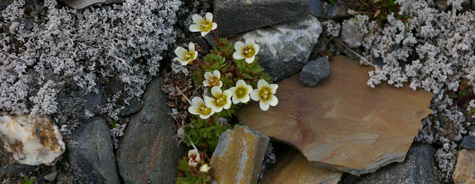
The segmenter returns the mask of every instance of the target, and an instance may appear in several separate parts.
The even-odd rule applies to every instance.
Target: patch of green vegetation
[[[209,172],[201,172],[198,168],[189,166],[188,161],[189,158],[185,156],[178,162],[178,168],[180,172],[178,177],[176,179],[176,184],[205,184],[211,181],[211,177],[209,176]],[[204,162],[202,159],[202,163]]]
[[[232,128],[232,125],[221,125],[216,123],[215,119],[204,120],[199,118],[192,118],[191,121],[193,126],[187,126],[183,129],[185,129],[185,134],[191,138],[185,139],[186,144],[191,147],[190,139],[192,140],[198,149],[208,153],[213,153],[219,141],[220,135],[227,130]]]
[[[34,178],[30,178],[27,176],[25,176],[23,184],[34,184],[35,180]]]

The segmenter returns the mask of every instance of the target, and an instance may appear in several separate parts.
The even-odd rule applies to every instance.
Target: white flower
[[[223,84],[221,80],[220,82],[220,72],[218,70],[214,70],[213,73],[209,72],[207,72],[204,74],[205,80],[203,81],[203,85],[205,86],[218,87],[222,87]]]
[[[211,167],[210,168],[208,164],[202,164],[204,165],[200,166],[199,170],[201,171],[199,172],[207,173]]]
[[[192,24],[189,26],[189,30],[192,32],[201,32],[201,36],[205,37],[204,36],[211,31],[216,29],[217,28],[217,24],[212,22],[213,16],[213,14],[208,12],[207,12],[204,19],[201,15],[195,14],[192,16],[193,22],[196,24]]]
[[[173,60],[179,61],[183,66],[186,65],[197,58],[199,52],[195,51],[195,46],[191,41],[188,46],[188,50],[184,49],[186,48],[180,47],[176,48],[175,53],[178,57],[174,58]]]
[[[273,84],[269,85],[265,80],[261,79],[258,82],[258,89],[253,90],[250,95],[251,95],[251,98],[255,101],[260,101],[259,106],[260,104],[260,108],[264,111],[266,111],[269,109],[269,105],[271,106],[275,106],[278,104],[278,100],[276,96],[273,94],[275,94],[278,87],[278,85],[277,84]]]
[[[200,155],[197,149],[193,149],[188,152],[188,165],[192,167],[197,167],[197,166],[201,161]]]
[[[233,96],[232,95],[232,100],[234,104],[238,104],[239,102],[244,103],[248,102],[250,99],[249,95],[252,91],[253,90],[252,86],[248,85],[242,80],[238,80],[237,84],[236,82],[236,87],[232,87],[229,89],[231,92]]]
[[[234,47],[235,47],[236,52],[234,52],[233,57],[235,60],[245,59],[248,64],[252,63],[255,59],[255,55],[257,55],[259,51],[259,47],[254,41],[252,38],[249,38],[245,40],[245,43],[239,41],[235,43]]]
[[[222,90],[218,87],[214,87],[211,89],[211,93],[213,96],[213,98],[205,96],[204,98],[206,105],[207,106],[211,108],[215,112],[220,112],[224,109],[228,109],[230,108],[232,103],[231,100],[232,94],[230,90],[225,90],[223,93]]]
[[[199,115],[201,119],[206,119],[210,117],[214,113],[213,109],[212,109],[207,106],[206,105],[202,98],[198,97],[194,97],[192,100],[192,106],[190,106],[188,110],[191,114],[195,115]]]

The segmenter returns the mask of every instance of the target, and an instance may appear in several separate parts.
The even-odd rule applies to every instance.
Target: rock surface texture
[[[256,29],[281,23],[293,21],[306,16],[309,11],[309,7],[308,0],[254,0],[250,1],[234,0],[216,0],[214,8],[215,21],[218,25],[218,35],[227,37],[237,35],[237,34]]]
[[[302,153],[295,149],[287,149],[282,156],[277,158],[277,162],[275,166],[271,169],[267,171],[260,183],[265,184],[269,183],[282,184],[337,184],[343,173],[315,167],[311,166],[309,162]]]
[[[64,2],[69,6],[76,9],[82,9],[87,7],[91,5],[97,4],[101,4],[118,3],[126,1],[124,0],[61,0]]]
[[[465,136],[461,144],[462,147],[469,149],[475,149],[475,136]]]
[[[359,29],[354,20],[355,19],[347,19],[349,20],[345,20],[342,24],[341,39],[347,46],[351,48],[355,48],[361,45],[363,40],[363,36],[359,30]]]
[[[421,184],[437,184],[442,182],[437,178],[437,164],[434,156],[436,152],[435,148],[429,145],[415,144],[417,145],[412,145],[403,163],[394,163],[366,176],[360,181],[355,184],[359,184],[389,183],[406,184],[412,184],[416,183]]]
[[[155,79],[150,82],[144,95],[144,104],[141,110],[132,116],[127,128],[125,135],[119,146],[117,153],[117,158],[119,171],[125,183],[145,183],[149,182],[158,183],[174,183],[177,175],[176,167],[179,159],[184,155],[185,151],[184,147],[178,146],[178,142],[174,138],[175,134],[174,123],[167,114],[168,108],[166,105],[167,100],[160,90],[162,79]]]
[[[30,117],[27,115],[13,116],[4,112],[0,112],[0,146],[2,147],[0,156],[5,156],[8,158],[1,158],[2,162],[0,166],[6,163],[4,161],[9,162],[13,161],[21,164],[30,165],[38,165],[42,164],[49,165],[54,165],[57,159],[65,150],[65,144],[62,140],[62,136],[57,126],[53,123],[49,117],[45,116]]]
[[[310,87],[317,86],[318,82],[327,77],[330,71],[330,66],[329,62],[328,57],[321,57],[315,60],[311,61],[310,61],[303,67],[301,72],[300,73],[300,82],[304,85]]]
[[[80,178],[81,181],[89,183],[100,183],[113,184],[120,183],[113,151],[110,133],[106,120],[101,118],[96,118],[84,123],[73,135],[72,140],[79,143],[78,147],[73,149],[69,152],[69,157],[73,170],[79,170],[83,173],[85,173],[83,178]]]
[[[254,30],[243,35],[243,39],[253,38],[260,47],[258,55],[260,64],[265,68],[265,72],[269,73],[273,81],[279,81],[296,73],[306,64],[313,48],[318,41],[319,36],[322,31],[321,23],[314,17],[309,14],[306,18],[300,21],[278,25],[269,28]]]
[[[475,150],[469,150],[463,149],[465,150],[460,151],[458,157],[456,167],[452,177],[454,181],[455,184],[471,184],[475,183]]]
[[[269,138],[262,134],[245,126],[237,126],[232,130],[228,130],[221,135],[219,139],[219,142],[211,159],[211,166],[213,169],[211,176],[219,183],[247,184],[252,183],[257,183],[258,179],[258,175],[261,169],[262,161],[269,142]]]
[[[253,102],[240,110],[237,115],[239,121],[268,136],[290,144],[302,151],[312,165],[350,173],[354,175],[369,173],[393,162],[402,162],[414,138],[422,126],[421,119],[432,113],[428,107],[433,94],[423,91],[414,91],[408,87],[397,88],[384,84],[373,89],[367,86],[369,67],[361,67],[357,61],[351,61],[342,56],[336,56],[331,63],[330,73],[328,77],[320,82],[318,86],[311,88],[303,87],[298,81],[299,76],[297,75],[278,83],[279,87],[276,94],[280,102],[276,107],[272,107],[267,111],[261,111],[257,103]]]

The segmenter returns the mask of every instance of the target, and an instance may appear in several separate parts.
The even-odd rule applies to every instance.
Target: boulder
[[[455,184],[466,184],[471,183],[469,184],[475,183],[475,150],[470,150],[464,149],[458,153],[457,163],[452,177],[454,181]]]
[[[254,0],[250,1],[234,0],[216,0],[214,8],[214,19],[218,26],[218,34],[222,37],[228,37],[237,35],[237,34],[263,27],[275,25],[280,23],[291,22],[306,16],[309,11],[309,7],[308,0]]]
[[[301,72],[300,73],[300,82],[304,85],[310,87],[317,86],[318,82],[327,77],[330,71],[330,66],[329,62],[328,57],[321,57],[315,60],[311,61],[310,61],[303,67]]]
[[[266,184],[267,183],[276,183],[301,184],[337,184],[340,180],[343,173],[315,167],[311,166],[309,162],[301,152],[293,148],[285,150],[285,151],[277,160],[275,167],[267,171],[260,183]]]
[[[78,143],[77,147],[70,150],[69,153],[69,158],[73,171],[79,170],[84,173],[86,173],[81,180],[88,183],[109,183],[111,184],[120,183],[113,151],[110,133],[106,120],[102,118],[95,118],[83,123],[81,127],[74,132],[72,136],[72,140]]]
[[[421,184],[435,184],[442,183],[437,177],[437,164],[434,156],[436,152],[435,148],[430,145],[422,144],[413,144],[409,150],[403,163],[394,163],[382,168],[374,173],[369,174],[362,178],[363,179],[355,184],[391,183],[408,184],[412,184],[416,183]]]
[[[160,89],[162,82],[162,78],[152,80],[148,86],[144,95],[144,104],[140,111],[132,115],[125,134],[117,152],[117,159],[119,171],[125,183],[174,183],[177,175],[177,165],[178,161],[185,153],[185,147],[177,142],[174,137],[175,136],[174,123],[167,114],[170,111],[166,105],[167,99]]]
[[[0,112],[0,145],[2,147],[0,155],[5,155],[9,158],[2,158],[2,160],[9,160],[6,162],[14,162],[27,165],[38,165],[42,164],[49,165],[54,165],[55,163],[65,150],[65,144],[62,140],[62,136],[57,125],[53,123],[49,117],[45,116],[39,116],[19,115],[17,116],[11,115],[5,112]],[[4,163],[0,163],[1,167]]]
[[[360,31],[354,20],[355,19],[347,19],[349,20],[345,20],[342,24],[341,37],[341,41],[349,47],[351,48],[355,48],[359,47],[362,43],[363,39],[363,35]]]
[[[240,184],[257,183],[258,179],[258,175],[261,169],[262,162],[264,155],[269,143],[269,138],[262,134],[245,126],[237,126],[232,130],[228,130],[221,135],[219,139],[219,142],[212,156],[210,164],[213,169],[211,174],[217,183],[229,183]]]
[[[342,56],[336,56],[330,64],[330,75],[324,80],[320,81],[318,86],[311,88],[304,87],[298,81],[300,76],[296,75],[278,83],[279,87],[276,94],[280,104],[265,111],[260,110],[258,103],[252,102],[238,111],[237,117],[240,122],[268,136],[290,144],[299,149],[308,159],[312,165],[319,167],[346,172],[356,175],[374,172],[379,168],[394,162],[402,162],[414,138],[422,126],[421,120],[432,112],[428,107],[433,95],[422,90],[414,91],[408,87],[398,88],[384,84],[371,88],[367,86],[368,76],[371,67],[359,65],[359,62],[349,60]]]
[[[313,48],[316,44],[322,30],[321,23],[314,17],[309,15],[304,19],[297,22],[288,23],[275,26],[269,28],[254,30],[243,35],[243,39],[252,38],[261,47],[257,56],[259,58],[258,62],[263,66],[265,70],[271,77],[274,82],[279,81],[296,73],[306,64]]]

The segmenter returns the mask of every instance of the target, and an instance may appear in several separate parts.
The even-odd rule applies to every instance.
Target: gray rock
[[[401,163],[395,163],[387,166],[377,171],[362,178],[362,180],[356,183],[358,184],[389,183],[408,184],[412,184],[416,183],[421,184],[436,184],[441,182],[437,177],[437,171],[436,166],[437,166],[434,155],[435,155],[436,151],[432,146],[423,144],[413,144],[409,150],[407,155],[405,161]]]
[[[345,20],[342,24],[341,37],[342,42],[344,42],[348,47],[353,48],[359,47],[362,44],[363,36],[359,30],[359,29],[354,20],[355,19],[347,19],[349,20]]]
[[[131,114],[135,113],[141,109],[143,105],[143,101],[138,98],[133,98],[129,103],[120,113],[125,116],[131,115]]]
[[[111,184],[120,183],[112,147],[112,142],[110,136],[110,131],[104,118],[92,118],[89,122],[85,122],[72,136],[72,140],[79,143],[77,148],[70,150],[69,155],[70,162],[74,172],[79,170],[79,171],[87,174],[82,175],[80,179],[82,181],[96,183],[109,183]]]
[[[126,1],[124,0],[61,0],[69,6],[76,9],[82,9],[87,7],[91,5],[98,4],[102,4],[119,3]]]
[[[243,35],[243,39],[253,38],[260,47],[259,53],[257,55],[259,59],[258,61],[265,70],[271,77],[274,82],[279,81],[296,73],[306,64],[313,48],[315,46],[322,31],[321,23],[314,17],[309,15],[304,19],[297,22],[288,23],[275,26],[269,28],[254,30]]]
[[[300,75],[300,82],[304,85],[310,87],[316,86],[318,82],[327,77],[330,72],[330,66],[329,62],[328,57],[321,57],[315,60],[311,61],[310,61],[303,67],[301,72]]]
[[[319,0],[309,0],[309,3],[310,13],[318,18],[320,18],[324,17],[323,11],[322,8],[321,1]]]
[[[326,17],[327,19],[331,19],[335,20],[347,18],[351,16],[348,12],[348,7],[340,0],[334,5],[328,9],[326,13]]]
[[[445,11],[448,7],[447,0],[434,0],[434,2],[437,8],[438,9],[442,11]]]
[[[0,176],[6,175],[13,176],[19,176],[21,173],[26,174],[35,170],[38,166],[34,166],[22,164],[9,164],[11,165],[7,165],[1,168],[0,169]]]
[[[125,183],[174,183],[177,175],[177,168],[178,159],[184,155],[185,151],[185,147],[178,144],[174,137],[175,136],[174,123],[167,114],[170,111],[166,105],[167,98],[162,92],[160,88],[163,80],[160,78],[151,81],[144,95],[144,104],[141,110],[132,116],[127,128],[125,135],[119,146],[117,153],[117,160],[120,174]]]
[[[475,136],[465,136],[461,144],[462,146],[463,147],[469,149],[475,149]]]
[[[309,11],[309,7],[308,0],[254,0],[250,1],[236,0],[216,0],[214,8],[215,21],[218,25],[218,32],[221,37],[223,36],[227,37],[237,35],[237,34],[256,29],[277,24],[296,20],[307,15]]]

